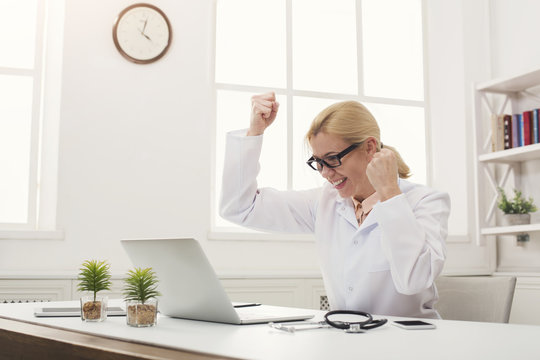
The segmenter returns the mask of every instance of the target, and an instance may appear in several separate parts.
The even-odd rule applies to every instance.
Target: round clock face
[[[163,56],[166,52],[171,42],[172,34],[170,24],[166,16],[161,10],[154,6],[149,4],[135,4],[123,10],[119,15],[115,22],[113,29],[113,36],[114,42],[119,52],[127,59],[133,62],[143,64],[154,62]]]

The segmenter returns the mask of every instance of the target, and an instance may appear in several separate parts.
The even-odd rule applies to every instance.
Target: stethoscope
[[[325,328],[336,328],[344,331],[347,333],[361,333],[381,326],[387,323],[387,319],[373,319],[372,315],[366,312],[347,310],[335,310],[327,312],[324,316],[324,320],[319,322],[307,322],[285,323],[268,323],[272,328],[292,333],[301,330],[307,330]],[[352,322],[346,321],[341,321],[334,318],[338,315],[353,315],[361,317],[362,321],[356,321]]]
[[[387,319],[373,319],[372,315],[366,312],[359,311],[343,310],[335,310],[327,312],[324,316],[325,322],[329,325],[335,328],[344,330],[349,333],[357,333],[376,328],[381,326],[387,323]],[[350,315],[361,316],[366,320],[354,322],[348,322],[336,320],[331,320],[331,317],[337,315]]]

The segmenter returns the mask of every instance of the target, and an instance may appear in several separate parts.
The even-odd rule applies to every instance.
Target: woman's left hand
[[[391,150],[383,148],[381,151],[374,153],[373,157],[367,166],[366,174],[370,182],[380,196],[382,202],[402,193],[401,192],[397,181],[398,171],[397,161],[394,154]]]

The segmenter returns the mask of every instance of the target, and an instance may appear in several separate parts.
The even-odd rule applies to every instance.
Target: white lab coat
[[[225,158],[220,214],[228,220],[244,226],[267,231],[295,233],[314,233],[316,241],[322,274],[331,309],[367,311],[374,314],[431,318],[440,317],[433,307],[438,298],[434,281],[441,272],[445,259],[445,243],[450,205],[450,200],[447,194],[400,179],[398,184],[403,193],[386,201],[377,203],[360,226],[356,220],[352,198],[341,198],[330,183],[321,188],[303,191],[280,191],[270,188],[258,188],[256,180],[259,169],[258,161],[262,145],[262,136],[245,136],[246,130],[228,133]]]

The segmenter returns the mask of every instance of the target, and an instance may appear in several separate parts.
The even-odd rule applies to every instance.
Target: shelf
[[[519,73],[511,77],[500,78],[476,84],[474,94],[474,135],[476,155],[474,160],[476,209],[476,229],[478,233],[477,244],[486,245],[487,238],[502,235],[517,235],[519,241],[524,241],[519,234],[540,233],[540,223],[524,225],[508,226],[492,226],[496,214],[498,186],[502,187],[508,182],[521,184],[521,167],[522,163],[540,161],[540,144],[535,144],[504,150],[492,152],[488,150],[492,134],[495,130],[491,128],[491,116],[509,111],[516,113],[540,103],[540,68],[527,72]],[[493,193],[483,188],[491,186]],[[490,164],[499,164],[507,166],[487,166]],[[488,96],[492,94],[505,96]]]
[[[504,163],[519,162],[531,160],[540,159],[540,144],[534,144],[515,148],[484,154],[479,156],[478,160],[482,162],[489,162]]]
[[[540,224],[529,224],[525,225],[503,226],[484,228],[481,229],[481,235],[511,235],[515,234],[535,232],[540,231]]]
[[[520,74],[516,76],[501,79],[497,79],[490,81],[485,82],[477,85],[476,90],[480,91],[498,93],[502,93],[517,92],[525,90],[540,85],[540,70],[536,70],[529,72]]]

